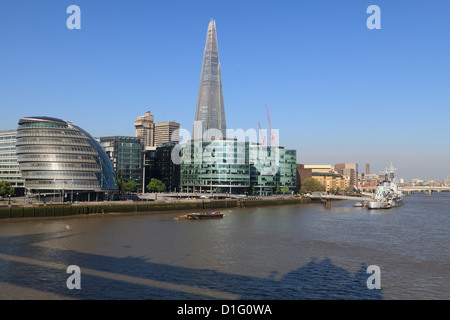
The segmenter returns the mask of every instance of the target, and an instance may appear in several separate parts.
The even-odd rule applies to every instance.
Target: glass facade
[[[24,179],[26,188],[33,190],[73,190],[101,192],[106,191],[115,191],[117,187],[113,168],[106,154],[97,141],[85,131],[72,123],[59,119],[47,117],[27,117],[19,120],[19,126],[17,130],[16,147],[17,160]]]
[[[222,140],[196,141],[181,145],[181,190],[189,192],[218,192],[223,193],[246,194],[253,188],[254,193],[260,195],[272,195],[278,186],[280,192],[285,185],[293,192],[296,186],[296,151],[285,149],[281,147],[274,147],[227,139]]]
[[[282,147],[273,147],[265,145],[256,144],[252,144],[250,148],[251,183],[255,193],[259,195],[271,195],[278,189],[280,193],[283,187],[287,186],[291,192],[295,191],[296,183],[296,150],[285,149]]]
[[[211,20],[208,27],[203,59],[196,110],[193,134],[194,139],[211,138],[213,135],[205,135],[205,131],[211,129],[215,129],[220,131],[223,138],[226,138],[226,124],[224,104],[221,75],[221,71],[218,52],[218,48],[215,21]],[[210,134],[213,132],[209,131]]]
[[[113,136],[109,137],[100,137],[100,143],[110,160],[116,173],[116,178],[126,182],[131,181],[135,181],[139,191],[142,190],[142,168],[143,148],[140,139],[135,137],[117,136]]]
[[[16,140],[17,130],[7,130],[5,131],[0,131],[0,181],[6,181],[10,183],[13,188],[14,186],[16,195],[22,194],[24,189],[25,184],[20,171],[19,164],[17,160],[16,149]]]
[[[239,142],[235,140],[205,140],[192,142],[182,145],[180,153],[181,159],[180,179],[181,181],[181,191],[190,192],[247,193],[250,185],[249,142]]]
[[[161,180],[166,186],[166,192],[172,192],[179,191],[180,187],[180,165],[176,164],[172,161],[172,151],[175,146],[175,143],[163,143],[162,146],[156,148],[156,153],[155,170],[156,168],[155,177]]]

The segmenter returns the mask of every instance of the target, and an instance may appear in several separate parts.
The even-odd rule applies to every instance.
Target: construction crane
[[[271,124],[268,110],[267,104],[264,106],[266,106],[266,110],[268,119],[270,132],[271,140],[271,146],[275,146],[276,145],[274,136],[273,132],[271,128]]]
[[[258,122],[260,134],[261,139],[262,137],[262,145],[265,145],[266,143],[266,136],[263,136],[262,130],[261,127],[259,120]]]

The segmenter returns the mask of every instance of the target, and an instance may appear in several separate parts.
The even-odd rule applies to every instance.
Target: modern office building
[[[86,200],[105,199],[118,189],[112,165],[100,144],[88,133],[73,123],[64,120],[48,117],[27,117],[19,120],[17,132],[16,145],[17,160],[28,192],[35,193],[59,193],[64,194],[64,200]]]
[[[204,51],[201,74],[197,102],[193,132],[193,139],[211,138],[213,136],[217,137],[216,131],[221,132],[221,137],[226,138],[226,124],[224,103],[222,87],[221,70],[218,51],[218,47],[215,21],[211,19],[207,30],[206,43]]]
[[[244,141],[238,141],[234,139],[221,139],[219,140],[211,140],[195,141],[182,145],[181,182],[181,191],[196,192],[247,194],[253,189],[254,193],[260,195],[272,195],[278,189],[279,193],[285,185],[291,192],[295,192],[296,182],[296,151],[277,147],[265,146]]]
[[[344,176],[349,178],[349,186],[353,188],[358,188],[358,164],[354,163],[339,163],[334,165],[334,170]]]
[[[152,178],[156,178],[159,179],[156,168],[156,147],[145,147],[144,151],[143,152],[143,173],[142,175],[144,180],[143,181],[142,189],[138,189],[140,190],[138,191],[143,193],[148,192],[147,187],[146,189],[147,186],[150,182]]]
[[[232,139],[210,140],[206,140],[189,142],[182,145],[180,154],[181,158],[180,180],[182,192],[198,192],[221,193],[237,193],[239,194],[248,192],[250,185],[249,142],[242,142]]]
[[[156,172],[155,177],[160,180],[165,184],[167,192],[175,192],[180,191],[180,165],[175,163],[172,160],[172,151],[176,144],[174,143],[163,143],[162,146],[156,148],[156,161],[155,166]]]
[[[8,181],[15,190],[15,195],[18,196],[23,195],[25,186],[25,182],[22,177],[17,159],[16,150],[16,140],[17,130],[12,130],[0,131],[0,181]]]
[[[180,124],[174,121],[155,123],[154,121],[154,117],[148,110],[144,116],[140,116],[136,118],[134,125],[136,129],[136,137],[139,138],[144,148],[149,147],[158,146],[162,146],[163,143],[168,143],[173,142],[177,143],[179,140],[179,132]]]
[[[279,193],[285,186],[289,188],[290,193],[295,192],[297,182],[296,171],[296,150],[285,149],[284,147],[272,146],[257,144],[250,144],[250,181],[255,193],[259,195],[271,195],[278,190]]]
[[[100,143],[109,158],[116,173],[116,179],[124,182],[135,181],[139,191],[142,189],[142,159],[143,155],[142,150],[142,146],[139,138],[123,136],[110,136],[108,137],[100,137]]]
[[[143,153],[144,155],[144,160],[143,175],[145,180],[142,192],[148,192],[146,187],[150,182],[153,177],[160,180],[165,184],[167,192],[176,192],[180,191],[180,165],[172,161],[172,151],[176,144],[174,143],[163,143],[162,146],[156,147],[147,147]]]

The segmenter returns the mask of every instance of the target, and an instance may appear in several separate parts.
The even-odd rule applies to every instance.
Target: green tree
[[[301,188],[300,193],[307,193],[319,191],[325,191],[325,187],[317,180],[313,178],[309,178],[304,181]]]
[[[150,182],[147,186],[147,190],[148,190],[151,192],[162,192],[166,190],[166,188],[165,184],[161,181],[155,178],[152,178]]]
[[[274,193],[277,194],[280,192],[280,188],[278,182],[277,184],[276,182],[275,187]]]
[[[9,197],[14,196],[15,192],[15,190],[12,186],[11,188],[11,183],[7,181],[0,181],[0,197]]]
[[[132,181],[125,182],[123,185],[124,190],[128,192],[136,192],[137,190],[137,185],[136,181],[130,180]]]
[[[255,193],[255,189],[253,185],[250,185],[249,190],[249,194],[252,195]]]
[[[346,193],[353,193],[353,188],[351,187],[346,187],[345,190]]]
[[[335,194],[336,192],[337,191],[333,188],[332,187],[329,191],[330,194]]]
[[[290,191],[289,186],[288,188],[285,184],[285,186],[283,186],[282,191],[283,194],[287,194],[291,192]]]

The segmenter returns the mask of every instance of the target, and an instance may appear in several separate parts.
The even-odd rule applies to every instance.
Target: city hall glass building
[[[17,159],[25,184],[26,189],[33,193],[56,192],[71,193],[71,200],[75,190],[78,200],[92,200],[105,198],[118,189],[113,168],[110,160],[101,146],[91,135],[76,125],[64,120],[48,117],[27,117],[19,120],[16,139],[16,149]]]

